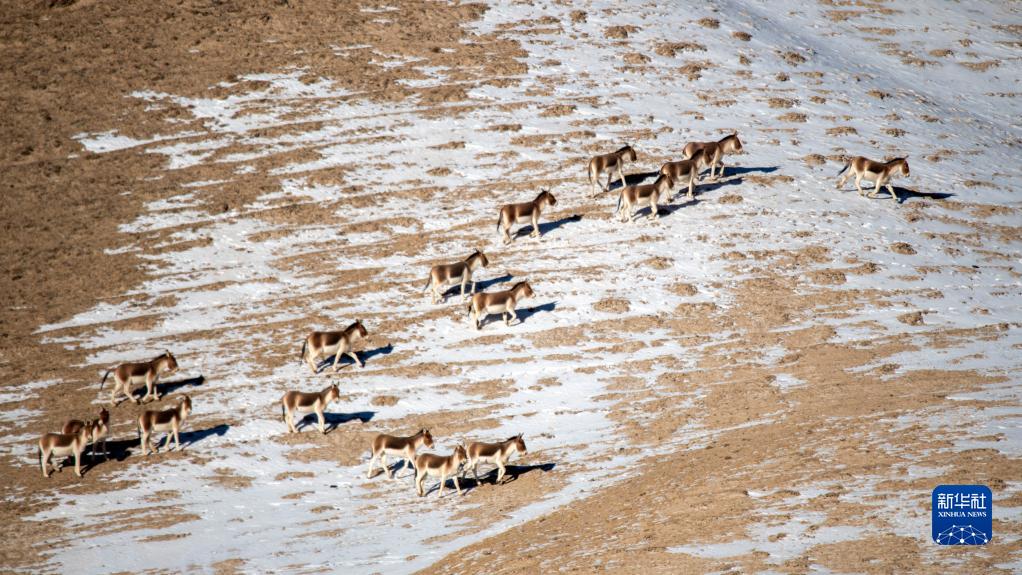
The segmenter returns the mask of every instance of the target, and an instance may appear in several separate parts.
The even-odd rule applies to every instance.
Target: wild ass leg
[[[353,359],[356,364],[360,367],[364,367],[364,363],[359,359],[356,352],[352,351],[350,351],[346,352],[346,356],[347,355]]]
[[[897,202],[900,202],[900,200],[897,196],[889,180],[885,187],[891,195],[892,199],[893,199]]]
[[[324,407],[322,404],[318,404],[315,410],[317,416],[318,422],[318,427],[322,434],[326,434],[325,425]]]
[[[423,484],[422,486],[425,476],[425,474],[421,471],[417,469],[415,481],[416,485],[417,493],[420,497],[424,497]]]
[[[46,479],[50,476],[49,471],[49,463],[50,455],[49,451],[47,451],[40,449],[39,454],[40,462],[40,466],[43,474]]]
[[[318,360],[319,355],[317,350],[316,350],[311,346],[307,346],[307,352],[305,358],[307,364],[314,375],[318,373],[316,363]]]
[[[294,423],[294,414],[292,410],[288,408],[285,412],[285,418],[289,429],[289,433],[297,433],[297,429]]]
[[[145,378],[146,390],[146,395],[142,398],[142,402],[152,401],[153,392],[154,382],[151,373],[147,373]]]
[[[414,465],[412,462],[412,457],[414,457],[414,453],[407,449],[404,454],[403,465],[401,471],[402,472],[409,467],[412,467],[414,470]]]
[[[332,366],[332,371],[336,373],[339,368],[339,360],[342,355],[341,349],[341,345],[339,343],[337,349],[334,355],[334,360]]]
[[[532,225],[533,229],[529,236],[535,238],[539,238],[540,234],[538,224],[539,214],[538,209],[534,209],[532,215]]]

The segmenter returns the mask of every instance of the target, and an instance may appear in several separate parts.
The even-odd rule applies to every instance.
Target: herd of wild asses
[[[693,200],[695,185],[705,167],[711,180],[724,176],[723,156],[742,152],[742,144],[735,133],[716,141],[688,143],[683,150],[683,159],[663,164],[653,184],[628,184],[623,169],[625,162],[637,162],[637,154],[630,145],[588,160],[589,181],[594,198],[600,189],[609,192],[615,170],[621,182],[615,214],[620,213],[620,221],[633,221],[635,208],[649,207],[651,220],[656,219],[661,198],[672,202],[675,185],[687,186],[687,200]],[[387,465],[387,455],[403,460],[402,471],[410,465],[414,468],[416,493],[424,496],[423,482],[429,475],[440,477],[438,496],[442,496],[445,480],[451,476],[460,495],[459,474],[471,467],[478,481],[477,469],[480,462],[496,465],[498,483],[503,481],[508,460],[515,454],[525,454],[526,446],[521,434],[496,443],[474,442],[456,447],[450,456],[416,452],[421,447],[432,448],[433,437],[427,428],[409,436],[378,435],[372,440],[368,475],[370,479],[377,464],[393,479],[395,471]],[[486,316],[499,314],[508,326],[517,318],[516,307],[521,300],[535,295],[528,281],[519,282],[507,290],[476,294],[473,272],[490,264],[486,255],[478,249],[462,261],[432,266],[424,291],[431,288],[433,305],[440,302],[449,287],[460,285],[463,302],[468,288],[469,318],[477,331]],[[51,475],[50,457],[74,457],[75,473],[81,478],[80,459],[86,448],[91,445],[90,462],[102,442],[104,458],[108,456],[106,445],[110,414],[102,407],[97,419],[67,421],[59,433],[47,433],[38,440],[39,463],[45,478]],[[112,372],[114,380],[110,401],[115,408],[121,395],[135,403],[159,400],[157,378],[177,371],[178,363],[169,350],[148,362],[122,364],[104,374],[100,390]],[[332,371],[337,372],[341,356],[348,355],[357,365],[364,366],[355,348],[369,333],[360,319],[341,331],[313,331],[304,340],[299,357],[315,375],[320,370],[320,361],[332,359]],[[163,447],[168,450],[172,438],[180,449],[179,433],[191,411],[192,400],[185,394],[173,408],[145,411],[135,420],[143,456],[158,452],[151,439],[156,432],[167,432]],[[893,199],[898,200],[890,181],[898,172],[908,177],[909,167],[905,157],[882,163],[855,156],[839,172],[838,189],[853,175],[857,190],[863,196],[862,180],[874,182],[871,198],[884,185]],[[319,431],[326,434],[324,409],[341,396],[336,384],[317,392],[287,391],[281,399],[281,417],[291,433],[298,432],[293,413],[316,413]],[[531,224],[531,237],[540,237],[539,219],[544,208],[557,204],[551,192],[543,190],[533,201],[506,205],[500,209],[496,228],[505,245],[512,243],[511,229],[514,224]],[[146,393],[141,400],[135,397],[131,386],[145,383]],[[605,186],[599,182],[602,173],[608,174]]]

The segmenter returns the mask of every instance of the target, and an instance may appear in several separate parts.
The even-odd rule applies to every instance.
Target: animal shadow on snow
[[[728,179],[721,179],[714,181],[707,180],[701,183],[697,181],[694,191],[694,195],[697,196],[718,190],[725,187],[739,185],[743,183],[743,178],[739,177],[731,177]],[[678,197],[683,198],[687,193],[687,187],[681,187],[678,192]]]
[[[199,376],[186,379],[164,382],[157,381],[155,385],[154,391],[160,394],[161,400],[169,394],[182,388],[199,386],[205,383],[205,377],[199,374]],[[147,389],[144,384],[131,390],[132,395],[140,400],[145,396]],[[124,400],[122,396],[118,401],[118,405]]]
[[[923,198],[935,200],[941,200],[956,196],[952,193],[930,192],[920,192],[896,186],[893,186],[894,190],[897,195],[899,204],[904,203],[911,198]],[[877,193],[877,197],[868,199],[890,199],[890,195],[885,188],[881,188]],[[868,194],[872,189],[864,186],[863,188]]]
[[[109,453],[109,459],[121,462],[126,460],[131,456],[132,448],[142,446],[137,436],[130,439],[111,439],[106,442],[106,449]],[[97,465],[103,462],[102,456],[96,455],[96,461]]]
[[[230,427],[228,424],[220,424],[209,428],[201,430],[189,431],[180,433],[181,443],[182,447],[189,446],[197,442],[212,436],[222,436],[227,432]]]
[[[685,192],[681,192],[671,203],[658,204],[658,216],[661,218],[669,216],[680,210],[693,206],[699,203],[697,192],[692,200],[687,200]],[[647,223],[653,223],[648,220],[650,213],[650,208],[647,206],[639,209],[631,214],[632,224]],[[613,215],[615,223],[618,223],[617,219],[621,217],[617,212]],[[622,204],[621,210],[625,209]]]
[[[108,458],[121,462],[131,456],[135,448],[141,449],[140,437],[136,436],[128,439],[111,439],[107,441]],[[180,436],[182,448],[186,447],[213,435],[222,436],[226,433],[230,426],[226,424],[222,424],[202,430],[190,431],[181,431]],[[167,434],[160,433],[152,438],[153,444],[161,448],[166,440]],[[95,465],[99,465],[105,460],[101,454],[97,454]],[[88,456],[84,454],[83,464],[88,461]],[[90,464],[90,470],[94,465]]]
[[[524,323],[528,318],[537,313],[553,311],[556,307],[556,302],[551,302],[544,304],[528,308],[516,309],[517,321],[511,324],[512,326]],[[501,314],[488,314],[480,320],[480,329],[489,323],[498,322],[503,322]]]
[[[725,177],[740,175],[756,172],[761,173],[771,173],[778,170],[779,166],[748,167],[742,166],[729,166],[731,165],[725,167]],[[709,174],[709,167],[701,173]]]
[[[381,475],[387,476],[393,472],[395,480],[411,478],[414,479],[416,473],[414,468],[410,463],[407,469],[403,469],[404,463],[404,459],[399,458],[395,461],[394,459],[388,459],[388,464],[386,469],[382,469],[378,466],[374,467],[372,478]]]
[[[577,222],[582,220],[582,216],[578,214],[568,216],[552,222],[543,222],[538,225],[540,236],[545,236],[550,232],[554,231],[567,224]],[[514,234],[513,239],[517,239],[520,237],[526,236],[533,231],[531,224],[521,228]]]
[[[659,171],[654,171],[652,172],[648,172],[625,174],[625,178],[630,185],[635,185],[643,183],[650,179],[655,180],[659,175]],[[613,191],[619,189],[624,186],[619,177],[618,179],[612,180],[608,187],[608,191]]]
[[[161,386],[161,396],[165,395],[186,387],[191,387],[203,385],[205,382],[204,376],[200,375],[199,376],[187,379],[172,381],[160,384],[159,382],[157,385]]]
[[[373,358],[380,355],[387,355],[393,352],[394,347],[391,343],[371,350],[356,352],[364,364],[368,363]],[[325,369],[331,369],[336,356],[330,356],[320,360],[315,371],[319,373]],[[341,355],[340,359],[338,362],[338,368],[354,365],[354,361],[347,355]]]
[[[511,281],[514,277],[509,274],[505,274],[505,275],[476,282],[476,293],[481,292],[494,285]],[[460,297],[461,289],[460,283],[447,289],[442,295],[442,301],[446,301],[449,296]],[[470,295],[468,289],[472,286],[466,286],[466,298]]]
[[[364,412],[342,413],[336,413],[324,412],[324,423],[325,429],[328,433],[334,430],[340,425],[354,420],[358,420],[362,423],[368,422],[375,416],[376,412],[372,411],[362,411]],[[296,424],[296,428],[299,432],[306,426],[311,425],[315,428],[318,424],[318,419],[315,413],[310,413],[305,415]]]
[[[478,483],[472,474],[472,470],[467,467],[464,470],[464,478],[460,479],[463,490],[472,490],[486,483],[493,485],[499,485],[496,480],[499,470],[494,464],[480,464],[480,468],[487,465],[493,468],[488,471],[481,472]],[[505,465],[505,475],[503,479],[502,484],[510,483],[518,479],[518,477],[536,470],[547,472],[552,471],[555,467],[556,463],[547,463],[536,465]],[[453,488],[453,481],[451,485]]]

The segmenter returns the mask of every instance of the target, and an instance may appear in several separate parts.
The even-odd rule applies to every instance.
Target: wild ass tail
[[[837,177],[841,176],[844,172],[848,170],[851,164],[851,161],[847,161],[842,170],[835,176]]]
[[[111,370],[107,370],[101,382],[101,385],[100,390],[102,390],[106,380],[109,375],[112,371],[114,371],[112,368]]]
[[[305,359],[306,355],[306,351],[308,342],[308,338],[306,338],[303,342],[300,354],[300,365]]]

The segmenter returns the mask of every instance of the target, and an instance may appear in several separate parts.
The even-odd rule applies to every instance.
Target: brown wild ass
[[[338,371],[339,360],[342,355],[347,355],[352,358],[357,365],[364,367],[363,363],[353,350],[356,342],[367,337],[368,333],[361,320],[357,320],[342,331],[315,331],[309,334],[302,344],[300,359],[306,362],[312,372],[317,373],[316,362],[322,357],[334,356],[333,367],[334,372]]]
[[[521,433],[498,443],[492,443],[472,442],[466,450],[468,458],[467,468],[471,468],[478,484],[479,480],[477,471],[479,463],[493,463],[498,467],[497,483],[501,483],[505,475],[507,462],[514,453],[524,455],[527,450]]]
[[[87,425],[91,424],[92,430],[89,436],[89,443],[92,447],[90,451],[90,463],[94,461],[97,448],[99,443],[102,442],[103,448],[104,459],[108,458],[107,445],[107,435],[109,431],[109,413],[105,408],[101,408],[98,418],[84,421],[73,419],[66,422],[62,428],[61,433],[67,435],[76,435],[81,428]]]
[[[532,227],[531,237],[536,238],[540,237],[539,220],[543,207],[556,205],[556,199],[549,191],[543,190],[533,201],[506,205],[501,208],[497,223],[497,233],[501,234],[502,226],[505,246],[513,241],[509,231],[515,223],[531,223]]]
[[[461,284],[461,295],[464,299],[466,285],[471,285],[470,294],[475,292],[475,283],[472,278],[473,272],[479,268],[484,268],[490,263],[483,252],[477,250],[464,260],[450,264],[441,264],[433,266],[430,271],[430,276],[423,290],[424,291],[432,286],[432,303],[437,304],[441,298],[442,291],[452,285]]]
[[[506,325],[510,326],[512,320],[517,318],[515,307],[519,301],[527,297],[533,297],[534,293],[527,281],[516,283],[510,290],[487,293],[474,293],[468,308],[470,321],[474,321],[475,329],[480,330],[482,319],[489,314],[500,314],[505,321]]]
[[[375,437],[371,446],[372,455],[367,473],[367,478],[371,478],[374,467],[378,460],[383,470],[387,471],[389,479],[393,479],[396,471],[389,469],[386,457],[390,455],[402,459],[403,465],[399,471],[403,471],[408,467],[413,465],[416,451],[420,447],[432,448],[434,444],[432,436],[427,429],[422,429],[412,436],[402,437],[380,434]]]
[[[884,186],[895,201],[899,200],[890,182],[899,170],[901,175],[908,177],[910,174],[909,165],[906,158],[896,158],[886,162],[875,162],[859,155],[849,160],[839,174],[840,178],[836,186],[839,190],[845,183],[849,177],[855,176],[855,183],[860,196],[866,195],[861,186],[862,179],[874,182],[873,190],[867,196],[875,199],[877,191]]]
[[[607,186],[601,186],[602,191],[609,191],[610,184],[613,170],[616,168],[623,187],[627,184],[623,170],[623,166],[626,160],[635,162],[637,158],[636,151],[628,144],[614,152],[600,155],[591,158],[588,164],[588,170],[589,182],[593,191],[590,197],[595,197],[598,193],[596,190],[599,183],[599,177],[605,170],[607,173]]]
[[[324,409],[332,402],[340,398],[338,385],[333,384],[318,392],[309,392],[289,391],[284,394],[281,399],[282,419],[288,426],[290,434],[298,431],[294,423],[294,413],[306,413],[313,412],[317,415],[319,431],[326,434]]]
[[[175,448],[180,449],[180,442],[179,433],[192,410],[192,403],[189,396],[185,395],[179,402],[177,406],[158,411],[154,410],[147,410],[140,415],[137,420],[137,426],[144,457],[148,455],[148,450],[152,449],[153,453],[158,453],[158,449],[152,445],[152,436],[158,432],[168,432],[164,444],[164,449],[168,449],[172,436],[175,442]]]
[[[699,174],[701,170],[709,165],[705,151],[701,149],[696,151],[690,159],[670,162],[665,163],[658,172],[662,175],[670,176],[673,185],[679,185],[683,186],[687,185],[688,189],[687,199],[691,201],[694,197],[694,188]]]
[[[115,377],[114,385],[111,395],[111,404],[116,405],[119,391],[138,405],[139,401],[131,394],[131,385],[145,383],[147,392],[142,401],[152,397],[158,401],[159,395],[156,389],[156,383],[159,376],[164,373],[169,374],[176,372],[178,365],[175,358],[168,350],[165,353],[148,362],[122,364],[106,372],[101,383],[101,391],[108,376],[113,373]]]
[[[649,218],[653,222],[659,217],[658,208],[658,201],[661,196],[665,197],[669,196],[673,185],[673,181],[670,175],[661,174],[653,184],[646,184],[625,186],[620,189],[616,212],[621,214],[620,222],[630,222],[634,221],[633,206],[641,208],[643,204],[648,204],[651,212]],[[622,212],[622,202],[625,208]]]
[[[461,465],[467,458],[464,446],[458,445],[451,456],[441,456],[429,453],[419,454],[415,459],[416,476],[415,481],[417,492],[420,497],[424,496],[423,481],[429,476],[440,476],[440,482],[438,498],[442,497],[447,476],[453,476],[456,489],[459,495],[461,494],[457,473]]]
[[[723,138],[715,142],[691,142],[686,145],[683,150],[683,155],[685,159],[691,159],[694,155],[696,151],[702,149],[706,155],[706,161],[710,168],[710,178],[715,179],[714,173],[715,167],[719,166],[719,172],[716,177],[723,177],[724,171],[723,156],[726,154],[732,154],[741,152],[743,147],[736,132]]]
[[[92,433],[92,425],[91,421],[81,426],[75,434],[68,434],[48,433],[42,436],[38,442],[39,463],[44,477],[49,477],[52,473],[50,462],[51,457],[61,457],[74,456],[75,464],[75,473],[78,477],[82,477],[80,463],[81,455],[85,448]]]

